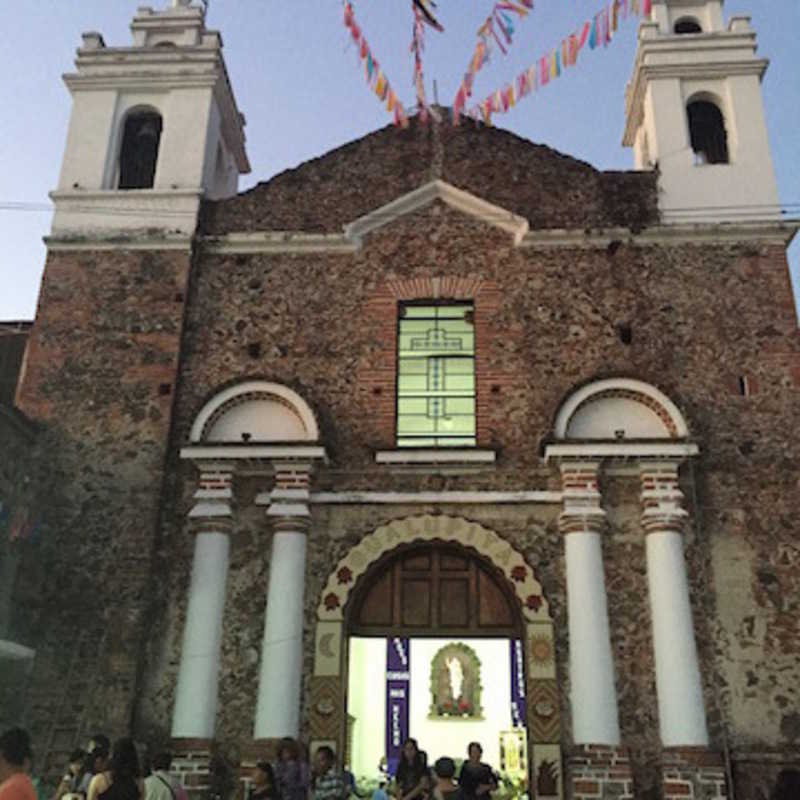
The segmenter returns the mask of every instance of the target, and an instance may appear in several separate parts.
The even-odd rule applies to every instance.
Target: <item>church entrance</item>
[[[483,757],[503,778],[503,796],[520,795],[527,790],[527,730],[525,717],[524,622],[512,588],[491,564],[462,545],[439,541],[400,546],[373,565],[352,596],[346,619],[348,639],[346,761],[363,789],[371,789],[385,773],[395,773],[404,740],[411,735],[426,753],[431,766],[439,756],[452,756],[457,763],[466,758],[468,743],[478,740],[483,748]]]
[[[314,672],[309,685],[307,708],[312,751],[322,744],[331,745],[358,778],[361,789],[368,791],[397,761],[405,737],[417,738],[431,764],[443,754],[462,761],[470,741],[481,742],[486,760],[504,777],[497,800],[517,797],[562,798],[561,710],[556,675],[555,637],[548,604],[532,566],[508,540],[470,520],[442,515],[425,515],[394,520],[364,536],[334,567],[319,595],[314,636]]]

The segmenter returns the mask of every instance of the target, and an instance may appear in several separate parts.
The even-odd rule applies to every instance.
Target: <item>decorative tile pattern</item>
[[[529,794],[539,800],[550,800],[563,797],[563,771],[561,749],[558,744],[534,744],[533,749],[533,768],[531,772],[532,790]]]
[[[311,680],[309,707],[309,719],[311,738],[316,739],[331,739],[338,740],[342,733],[344,720],[344,699],[341,680],[339,676],[315,676]]]
[[[560,703],[558,687],[556,680],[531,680],[529,684],[529,689],[527,701],[529,739],[535,743],[558,743],[560,739]]]
[[[518,597],[525,619],[531,621],[548,621],[550,617],[548,604],[531,566],[526,563],[522,554],[494,532],[467,520],[439,515],[425,515],[391,522],[363,538],[338,564],[331,574],[321,595],[317,619],[330,621],[343,620],[345,607],[351,591],[361,576],[383,555],[401,544],[438,539],[455,542],[473,548],[503,571]]]
[[[526,627],[528,651],[528,673],[529,679],[556,679],[555,647],[553,625],[547,621],[542,623],[529,623]]]
[[[314,661],[314,676],[337,676],[341,674],[341,665],[343,630],[343,624],[339,622],[330,622],[318,621],[316,627]]]

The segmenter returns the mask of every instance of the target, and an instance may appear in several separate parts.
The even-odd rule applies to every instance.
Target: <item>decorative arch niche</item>
[[[265,381],[248,381],[225,389],[205,404],[195,419],[190,438],[193,443],[235,443],[317,441],[319,437],[319,428],[313,412],[305,400],[292,390],[282,385]]]
[[[637,380],[617,378],[592,382],[570,395],[560,408],[555,421],[555,438],[559,440],[612,440],[617,441],[651,439],[685,439],[688,435],[688,428],[683,416],[674,403],[663,393],[652,385]]]
[[[376,566],[402,547],[437,542],[459,546],[485,560],[508,584],[509,595],[517,604],[524,628],[523,636],[530,774],[532,787],[540,797],[563,797],[561,738],[561,705],[556,673],[556,655],[553,623],[548,604],[534,570],[518,550],[492,530],[464,519],[440,515],[424,515],[392,521],[364,537],[338,563],[331,572],[319,596],[314,635],[314,670],[307,702],[312,750],[325,743],[341,753],[345,742],[346,705],[345,694],[349,603],[363,594],[363,581],[370,579]]]

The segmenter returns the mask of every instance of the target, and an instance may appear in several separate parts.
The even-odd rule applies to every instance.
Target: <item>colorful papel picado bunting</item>
[[[494,48],[498,48],[505,55],[512,42],[515,31],[515,17],[524,18],[534,7],[534,0],[505,0],[501,2],[496,2],[492,11],[477,32],[478,39],[471,59],[455,97],[453,104],[453,121],[457,124],[472,93],[475,76],[480,69],[489,61]]]
[[[559,77],[564,71],[576,65],[581,51],[587,46],[594,51],[599,45],[607,46],[612,40],[621,22],[630,18],[649,17],[652,11],[652,0],[612,0],[581,27],[563,39],[559,45],[544,55],[510,83],[490,94],[481,102],[473,106],[468,112],[464,111],[466,96],[462,95],[464,84],[460,90],[453,111],[455,123],[461,113],[476,119],[491,125],[492,114],[508,112],[520,100]]]
[[[404,127],[408,125],[408,117],[391,84],[371,50],[363,33],[355,18],[353,7],[350,2],[344,2],[344,23],[356,45],[359,57],[364,65],[367,84],[385,107],[388,112],[394,115],[395,124]]]

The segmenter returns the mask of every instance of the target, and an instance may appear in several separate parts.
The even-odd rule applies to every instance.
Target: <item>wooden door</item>
[[[394,552],[376,564],[361,582],[363,587],[355,594],[348,610],[349,631],[351,635],[412,636],[459,636],[510,637],[519,636],[521,624],[515,597],[504,576],[474,553],[457,545],[436,542],[412,546]]]

